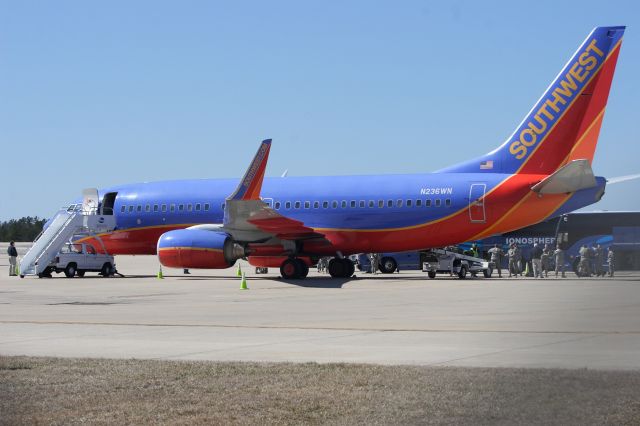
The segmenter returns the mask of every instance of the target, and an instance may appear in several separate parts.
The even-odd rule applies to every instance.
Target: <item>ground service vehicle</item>
[[[59,273],[63,271],[66,277],[71,278],[75,276],[82,277],[88,272],[98,272],[104,277],[112,276],[116,272],[114,258],[112,255],[97,253],[92,245],[81,243],[67,243],[60,251],[54,260],[44,272],[39,275],[41,277],[50,277],[52,272]]]
[[[468,272],[474,275],[481,272],[485,278],[490,278],[493,270],[493,265],[489,262],[483,259],[462,254],[452,250],[440,249],[433,249],[426,252],[425,260],[422,270],[428,273],[429,278],[435,278],[437,273],[455,274],[461,279],[466,278]]]

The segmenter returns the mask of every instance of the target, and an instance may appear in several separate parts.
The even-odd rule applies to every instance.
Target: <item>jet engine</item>
[[[161,235],[158,241],[157,251],[160,262],[163,266],[173,268],[220,269],[227,268],[234,265],[236,260],[245,256],[245,249],[234,241],[229,235],[223,232],[198,229],[181,229],[167,232]]]

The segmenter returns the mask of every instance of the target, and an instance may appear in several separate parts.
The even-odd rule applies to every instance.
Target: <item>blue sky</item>
[[[527,2],[324,1],[318,2],[111,1],[107,2],[65,1],[0,1],[0,220],[30,215],[48,216],[80,194],[81,188],[144,181],[186,178],[241,177],[261,139],[274,138],[267,175],[278,176],[287,168],[290,175],[414,173],[429,172],[487,152],[503,143],[592,28],[599,25],[628,25],[594,162],[595,174],[610,177],[640,173],[640,8],[635,1]],[[590,209],[640,210],[640,180],[610,186],[603,200]]]

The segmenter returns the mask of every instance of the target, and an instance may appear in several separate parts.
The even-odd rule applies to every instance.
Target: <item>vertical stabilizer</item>
[[[550,174],[572,160],[581,159],[592,161],[604,113],[625,27],[621,26],[597,27],[592,31],[505,143],[490,153],[462,164],[441,170],[441,172],[481,172]]]

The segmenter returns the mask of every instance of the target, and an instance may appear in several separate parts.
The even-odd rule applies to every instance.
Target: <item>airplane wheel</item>
[[[383,257],[380,262],[379,267],[380,271],[384,273],[394,273],[397,268],[397,264],[395,260],[393,258],[389,257]]]
[[[346,264],[347,268],[347,273],[346,277],[350,277],[354,274],[355,270],[355,266],[351,260],[347,258],[343,259]]]
[[[351,276],[355,271],[355,267],[352,262],[348,259],[343,259],[333,258],[329,263],[329,274],[334,278],[346,278]]]
[[[298,264],[299,269],[299,273],[298,278],[306,278],[309,272],[309,268],[306,263],[306,262],[301,259],[297,258],[296,260]]]
[[[434,271],[430,271],[428,272],[428,276],[430,279],[434,279],[436,276],[436,272]]]
[[[347,271],[347,266],[342,260],[337,258],[332,258],[329,263],[329,274],[334,278],[340,278],[345,276]]]
[[[297,279],[300,274],[300,267],[298,259],[286,259],[282,264],[280,268],[281,276],[285,279]]]

